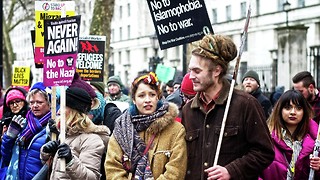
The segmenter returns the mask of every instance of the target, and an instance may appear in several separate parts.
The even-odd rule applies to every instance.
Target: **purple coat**
[[[270,166],[264,170],[262,174],[261,179],[266,180],[274,180],[276,176],[278,180],[286,180],[288,164],[291,160],[292,154],[293,152],[291,148],[286,145],[284,141],[279,139],[273,131],[272,134],[272,138],[274,145],[275,156],[274,160]],[[314,132],[316,132],[318,127],[313,120],[310,125],[310,129],[308,134],[303,138],[302,144],[302,148],[295,165],[295,172],[294,179],[308,179],[309,175],[310,168],[310,164],[309,155],[313,153],[313,149],[315,142],[315,136]],[[318,172],[314,174],[316,177],[320,177]],[[288,163],[284,156],[284,155],[288,158]]]

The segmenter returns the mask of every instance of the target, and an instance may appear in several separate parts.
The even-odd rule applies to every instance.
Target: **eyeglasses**
[[[16,105],[20,105],[22,101],[23,103],[23,100],[22,100],[19,99],[11,101],[7,104],[10,106],[13,106],[15,104]]]

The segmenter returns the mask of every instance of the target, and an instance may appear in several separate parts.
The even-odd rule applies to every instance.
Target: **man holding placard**
[[[196,96],[183,107],[182,122],[186,129],[186,134],[188,157],[188,162],[186,179],[250,179],[258,179],[259,173],[271,163],[274,157],[273,147],[264,117],[262,108],[256,99],[245,92],[235,89],[232,94],[231,104],[229,108],[226,104],[231,85],[228,80],[224,78],[227,71],[228,65],[237,55],[237,48],[230,38],[220,35],[212,35],[211,34],[203,37],[198,46],[193,50],[189,66],[190,74],[190,78],[193,83],[193,89],[197,92]],[[229,109],[221,146],[220,154],[217,165],[213,164],[217,148],[218,140],[224,114],[227,108]]]

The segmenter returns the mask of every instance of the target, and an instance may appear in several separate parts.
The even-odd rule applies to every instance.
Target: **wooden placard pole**
[[[60,142],[63,143],[65,142],[66,136],[66,122],[65,118],[66,102],[66,93],[65,88],[64,86],[60,86],[60,133],[59,138],[60,136]],[[66,168],[66,163],[65,159],[61,159],[60,162],[61,162],[60,166],[60,170],[64,172],[65,172]],[[61,18],[66,17],[66,8],[64,5],[61,9]]]
[[[53,119],[56,123],[56,111],[57,113],[56,104],[56,87],[54,86],[52,87],[51,98],[51,119]],[[52,132],[51,133],[51,140],[53,141],[57,140],[57,134]]]
[[[63,143],[64,143],[66,138],[66,122],[65,118],[66,102],[66,93],[65,88],[64,86],[60,86],[60,119],[60,136],[59,134],[60,142]],[[60,169],[61,171],[65,171],[66,165],[65,159],[61,159]]]

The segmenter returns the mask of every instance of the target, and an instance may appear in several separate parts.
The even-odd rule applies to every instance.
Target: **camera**
[[[2,126],[2,127],[6,125],[8,127],[12,120],[12,117],[6,117],[0,120],[0,126]]]

